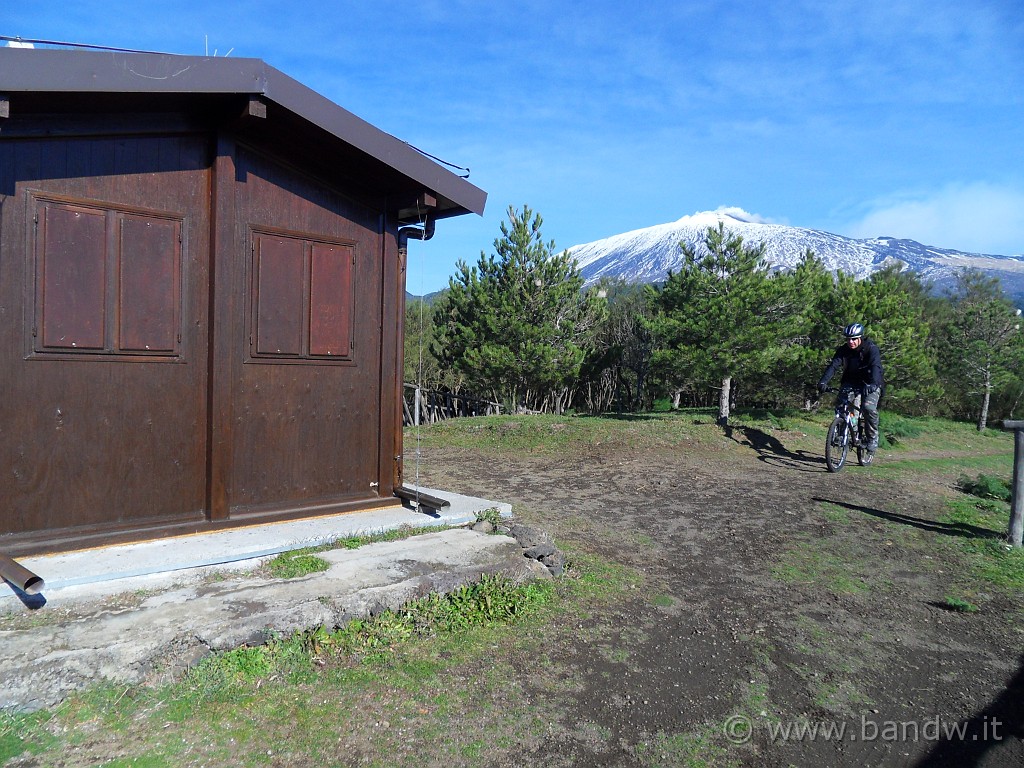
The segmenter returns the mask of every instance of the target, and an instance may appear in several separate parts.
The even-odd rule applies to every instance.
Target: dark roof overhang
[[[33,111],[51,111],[59,100],[65,109],[122,109],[141,104],[156,112],[162,103],[173,108],[188,104],[201,105],[206,112],[229,114],[240,134],[259,142],[288,147],[286,153],[328,173],[354,179],[386,198],[401,221],[416,221],[424,211],[422,206],[433,204],[432,217],[441,218],[468,213],[483,214],[487,194],[394,136],[379,129],[259,59],[220,57],[197,57],[163,54],[0,48],[0,118],[5,107],[16,113],[19,94],[33,104]]]

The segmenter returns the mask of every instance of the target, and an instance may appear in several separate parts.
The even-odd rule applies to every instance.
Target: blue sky
[[[482,249],[489,253],[508,206],[528,205],[544,217],[544,235],[560,248],[726,206],[739,207],[768,221],[818,228],[856,237],[895,236],[962,250],[1010,255],[1024,253],[1024,17],[1018,0],[773,0],[676,2],[471,2],[460,0],[345,2],[257,2],[81,0],[73,3],[5,3],[0,13],[0,34],[201,55],[259,57],[391,134],[472,172],[469,180],[489,193],[486,214],[442,221],[430,243],[411,243],[409,289],[418,294],[443,288],[458,258],[475,265]]]

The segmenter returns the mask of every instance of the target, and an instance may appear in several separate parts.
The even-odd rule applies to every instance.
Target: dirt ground
[[[571,640],[557,640],[550,650],[550,661],[573,673],[572,692],[558,692],[565,714],[563,728],[522,761],[547,765],[675,765],[687,748],[715,765],[784,766],[1024,766],[1024,669],[1021,596],[975,594],[979,613],[952,612],[944,602],[957,584],[950,539],[983,534],[968,527],[943,522],[943,497],[956,477],[886,474],[884,450],[872,468],[850,466],[837,474],[827,473],[820,452],[791,448],[808,442],[740,427],[700,451],[588,447],[586,456],[523,455],[499,459],[453,448],[426,448],[420,472],[424,485],[511,502],[518,518],[549,530],[570,551],[594,553],[642,574],[635,596],[617,602],[612,616],[582,620]],[[517,662],[526,680],[532,661]]]

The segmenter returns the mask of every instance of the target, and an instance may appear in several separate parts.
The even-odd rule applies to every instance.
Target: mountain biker
[[[839,368],[843,368],[839,396],[851,398],[855,406],[862,408],[866,434],[868,440],[867,451],[872,454],[878,449],[878,405],[883,387],[883,374],[880,351],[876,343],[864,336],[864,326],[860,323],[852,323],[844,328],[845,343],[836,348],[833,358],[817,385],[819,392],[824,392],[829,381]]]

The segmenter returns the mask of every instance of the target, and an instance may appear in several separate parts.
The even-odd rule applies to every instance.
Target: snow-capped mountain
[[[831,271],[842,271],[861,279],[890,264],[901,263],[941,289],[951,285],[957,269],[965,267],[978,268],[1000,279],[1007,294],[1016,298],[1024,297],[1024,257],[974,254],[924,245],[912,240],[892,238],[854,239],[819,230],[760,222],[754,217],[736,208],[723,208],[716,211],[697,213],[674,222],[632,231],[569,248],[588,284],[605,277],[618,277],[629,282],[650,283],[664,280],[669,270],[678,270],[682,263],[681,241],[696,244],[708,228],[723,222],[727,231],[741,235],[747,244],[765,243],[765,259],[774,267],[783,269],[795,266],[807,248],[811,249]]]

